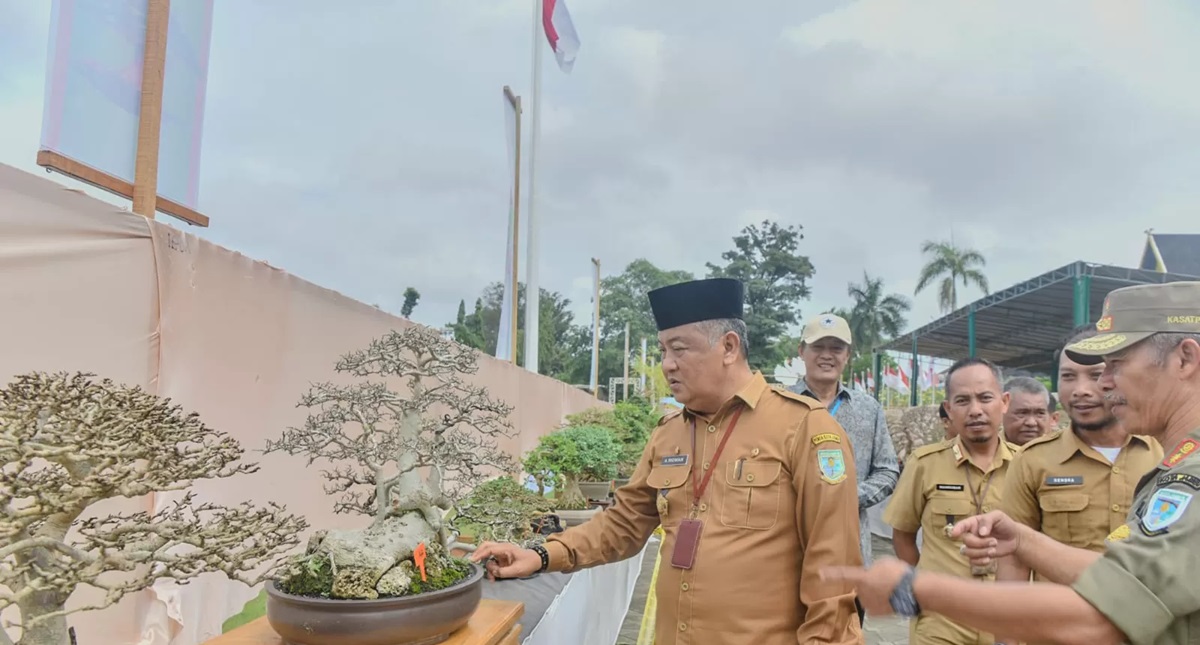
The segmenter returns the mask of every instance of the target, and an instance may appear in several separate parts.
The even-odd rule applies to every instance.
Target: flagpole
[[[624,331],[624,348],[625,352],[624,357],[622,400],[628,400],[630,349],[630,323],[626,321]]]
[[[529,189],[527,219],[526,302],[525,325],[525,369],[537,373],[539,369],[538,345],[539,333],[540,290],[538,276],[538,225],[537,220],[538,194],[536,189],[537,153],[539,148],[540,130],[542,59],[542,19],[543,7],[542,0],[533,0],[531,119],[532,123],[529,156]]]
[[[503,91],[515,111],[515,149],[513,195],[511,225],[513,233],[511,254],[513,259],[510,278],[512,286],[510,296],[511,307],[510,316],[510,359],[513,364],[517,365],[518,343],[519,272],[519,244],[520,230],[519,223],[521,148],[522,135],[521,122],[522,106],[520,97],[515,95],[508,86],[504,86]]]
[[[594,397],[598,399],[598,365],[599,343],[600,305],[600,261],[596,258],[592,258],[592,262],[594,266],[594,289],[593,340],[591,366],[591,384],[593,391]]]

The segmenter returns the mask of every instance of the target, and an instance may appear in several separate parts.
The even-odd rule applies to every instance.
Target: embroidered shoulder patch
[[[1195,490],[1200,490],[1200,477],[1188,473],[1176,472],[1171,472],[1162,474],[1158,479],[1156,484],[1160,487],[1165,487],[1171,484],[1181,484]]]
[[[818,445],[822,443],[841,443],[841,439],[837,434],[831,433],[821,433],[813,436],[811,441],[814,445]]]
[[[1169,468],[1176,465],[1195,451],[1200,445],[1194,440],[1189,438],[1179,443],[1176,447],[1175,451],[1164,459],[1163,465]]]
[[[847,476],[843,449],[837,448],[835,449],[822,449],[817,451],[818,468],[821,474],[821,479],[831,484],[835,484],[845,480]]]
[[[1130,535],[1130,530],[1128,524],[1122,524],[1122,525],[1113,530],[1106,538],[1106,542],[1119,542],[1128,539]]]
[[[1147,505],[1145,513],[1141,518],[1142,528],[1146,531],[1153,533],[1161,532],[1179,519],[1188,506],[1192,498],[1192,494],[1172,489],[1160,489],[1154,492]]]

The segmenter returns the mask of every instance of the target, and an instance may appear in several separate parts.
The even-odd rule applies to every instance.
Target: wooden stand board
[[[451,636],[443,645],[518,645],[520,628],[516,623],[525,611],[522,603],[484,599],[466,626]],[[272,630],[266,618],[262,617],[208,642],[204,645],[286,645],[281,637]]]

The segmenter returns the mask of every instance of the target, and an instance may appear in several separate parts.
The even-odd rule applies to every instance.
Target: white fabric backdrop
[[[560,645],[564,643],[579,645],[613,645],[616,641],[628,610],[647,547],[636,555],[624,561],[583,570],[573,574],[561,593],[550,606],[541,620],[524,641],[522,645]],[[653,546],[657,548],[657,541],[652,541]]]

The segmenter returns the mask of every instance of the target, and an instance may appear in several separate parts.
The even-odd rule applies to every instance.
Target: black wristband
[[[541,566],[537,573],[545,572],[549,566],[549,557],[548,552],[542,545],[534,545],[531,550],[538,554],[541,560]]]

